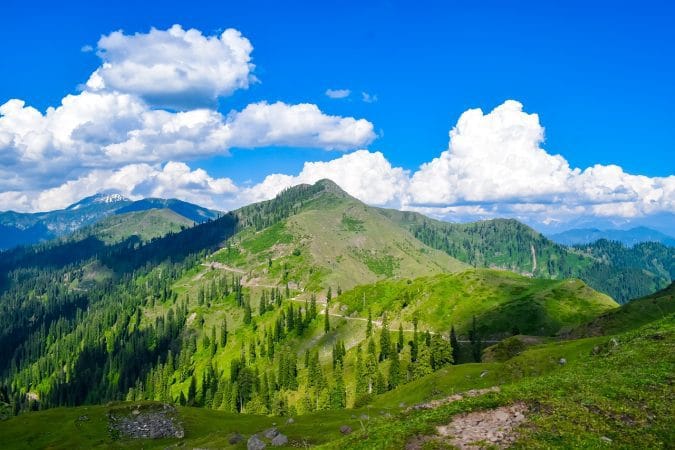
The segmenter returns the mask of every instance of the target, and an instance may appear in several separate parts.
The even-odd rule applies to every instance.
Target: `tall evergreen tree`
[[[328,299],[326,302],[324,318],[324,332],[327,334],[330,330],[329,311],[329,306]]]
[[[223,348],[225,347],[227,343],[228,333],[227,326],[227,322],[226,318],[223,318],[221,325],[220,336],[220,347]]]
[[[389,329],[388,320],[385,312],[382,319],[382,327],[380,337],[380,361],[387,359],[391,350],[391,339]]]
[[[432,336],[430,349],[431,355],[431,365],[434,371],[440,368],[453,363],[452,348],[449,342],[442,338],[438,333]]]
[[[402,322],[400,322],[399,325],[398,336],[398,340],[396,348],[396,350],[399,354],[401,352],[404,346],[404,335]]]
[[[450,343],[452,348],[453,364],[458,364],[459,360],[459,343],[455,330],[454,326],[455,325],[451,326],[450,337]]]
[[[390,358],[390,361],[388,377],[388,381],[389,389],[394,389],[400,384],[401,380],[401,373],[399,353],[393,349],[392,350]]]

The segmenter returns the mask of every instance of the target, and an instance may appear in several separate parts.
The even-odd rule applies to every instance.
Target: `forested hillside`
[[[213,221],[145,241],[136,236],[103,241],[94,234],[0,253],[0,269],[3,275],[0,302],[0,347],[15,349],[0,361],[3,399],[14,411],[130,399],[153,399],[238,412],[289,414],[364,404],[375,394],[388,391],[459,359],[460,344],[450,339],[452,325],[479,350],[468,358],[480,358],[481,340],[516,332],[513,324],[492,317],[500,310],[526,311],[529,298],[539,306],[532,312],[543,319],[523,331],[547,335],[613,306],[612,301],[579,284],[537,281],[506,273],[477,272],[450,278],[398,282],[388,301],[427,302],[418,310],[381,309],[385,297],[361,290],[347,291],[356,284],[415,276],[438,276],[467,267],[450,257],[430,248],[378,212],[349,197],[330,181],[289,189],[270,201],[246,207]],[[452,300],[463,313],[428,314],[431,307],[443,308],[446,298],[425,294],[438,286],[467,293]],[[138,213],[125,215],[137,225]]]
[[[387,210],[380,211],[407,228],[421,241],[475,267],[497,267],[539,277],[559,279],[573,277],[581,279],[597,290],[604,292],[620,302],[652,293],[669,285],[675,277],[675,248],[652,242],[639,244],[629,248],[619,243],[601,240],[592,244],[571,248],[554,243],[527,226],[515,220],[500,219],[462,224],[437,221],[416,213]]]

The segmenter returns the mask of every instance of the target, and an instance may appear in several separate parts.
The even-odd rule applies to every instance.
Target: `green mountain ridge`
[[[362,300],[376,317],[387,314],[410,323],[414,317],[435,331],[447,330],[454,324],[458,334],[468,336],[473,318],[477,319],[479,334],[494,339],[510,336],[513,332],[534,335],[550,336],[565,328],[582,324],[602,313],[617,308],[618,304],[606,295],[596,292],[579,280],[569,279],[561,281],[529,278],[505,271],[479,269],[466,271],[457,274],[418,278],[413,280],[383,281],[370,285],[358,287],[340,297],[339,301],[348,306],[347,314],[355,311],[365,316]]]
[[[637,244],[630,248],[619,243],[602,240],[588,245],[568,248],[553,242],[531,228],[513,219],[497,219],[461,224],[438,221],[413,212],[404,212],[392,210],[380,210],[383,214],[410,230],[413,235],[431,247],[442,250],[461,261],[476,267],[495,267],[543,278],[561,279],[566,278],[579,278],[594,288],[609,295],[622,304],[630,299],[650,294],[669,285],[675,277],[675,248],[652,242]]]
[[[83,433],[66,436],[51,426],[27,441],[27,446],[148,447],[182,444],[204,447],[228,447],[234,432],[250,435],[292,417],[299,425],[283,427],[293,446],[306,444],[353,448],[402,448],[409,437],[428,430],[429,416],[408,411],[400,402],[423,402],[461,390],[504,385],[504,393],[458,403],[457,412],[513,401],[513,394],[540,403],[549,375],[567,383],[575,377],[596,388],[586,373],[566,372],[559,359],[567,360],[572,371],[586,369],[593,347],[607,344],[604,336],[564,342],[564,334],[620,309],[614,300],[578,280],[526,276],[504,270],[473,268],[415,238],[415,230],[400,226],[400,213],[369,207],[350,197],[329,180],[288,189],[269,201],[250,205],[201,224],[179,230],[156,230],[176,217],[164,209],[135,212],[103,221],[73,239],[0,253],[0,348],[12,348],[11,354],[0,358],[0,415],[21,415],[0,424],[0,438],[12,447],[21,447],[27,428],[42,418],[63,424],[58,414],[69,418],[62,430],[80,429]],[[156,405],[155,401],[177,405],[187,432],[185,439],[135,440],[108,435],[107,414],[118,407],[131,412],[135,405]],[[518,333],[542,336],[547,343],[532,346],[501,362],[450,365],[479,355],[487,342]],[[377,407],[407,422],[392,431],[386,418],[358,419],[361,413],[372,417]],[[664,340],[641,345],[656,353],[672,340],[665,322]],[[359,431],[343,438],[339,427],[346,424]],[[600,364],[596,375],[604,376],[611,367]],[[524,437],[549,444],[550,433],[544,437]],[[461,344],[449,336],[452,325],[458,334]],[[653,376],[662,378],[661,365]],[[441,407],[438,414],[453,415]]]
[[[561,244],[570,246],[590,244],[601,239],[612,241],[618,241],[629,247],[644,242],[658,242],[667,246],[675,246],[675,238],[656,230],[641,226],[625,230],[619,229],[607,229],[603,230],[595,228],[583,228],[573,229],[558,233],[552,234],[548,236],[553,241]]]
[[[211,260],[227,264],[249,273],[249,278],[256,278],[260,284],[282,285],[290,283],[297,288],[318,292],[330,287],[348,289],[360,284],[371,283],[384,278],[413,278],[418,276],[462,270],[469,267],[440,251],[431,248],[420,242],[406,230],[402,229],[372,208],[349,196],[332,182],[325,180],[317,183],[314,187],[300,186],[296,190],[307,193],[306,199],[300,204],[295,197],[296,189],[283,193],[278,199],[262,204],[262,209],[290,195],[294,214],[287,217],[280,216],[274,224],[261,230],[253,226],[244,229],[222,250],[212,255]],[[240,219],[240,224],[256,223],[257,206],[244,208],[234,212]]]

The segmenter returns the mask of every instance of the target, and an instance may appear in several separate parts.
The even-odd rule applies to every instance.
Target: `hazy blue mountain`
[[[603,230],[595,228],[588,228],[572,229],[564,232],[548,235],[550,239],[560,244],[567,245],[581,245],[591,243],[601,239],[620,242],[628,246],[632,246],[642,242],[658,242],[668,246],[675,246],[675,238],[667,235],[656,230],[641,226],[625,230],[615,229],[607,229]]]
[[[68,235],[87,226],[95,224],[112,215],[143,211],[154,209],[165,209],[170,210],[193,222],[200,223],[217,217],[219,213],[193,204],[174,199],[160,199],[154,198],[132,201],[117,193],[100,193],[80,200],[64,209],[46,212],[30,213],[20,213],[12,211],[0,212],[0,250],[8,249],[20,245],[28,245]]]

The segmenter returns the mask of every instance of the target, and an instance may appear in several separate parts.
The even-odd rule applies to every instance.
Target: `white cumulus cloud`
[[[27,192],[7,192],[0,194],[0,204],[6,209],[40,211],[63,208],[85,197],[90,196],[102,191],[116,191],[131,199],[138,199],[150,197],[177,198],[209,207],[215,208],[227,203],[238,190],[230,178],[214,178],[202,169],[192,170],[186,163],[170,161],[164,165],[132,164],[113,170],[100,169],[94,170],[76,179],[70,180],[56,187],[41,191]]]
[[[545,133],[537,115],[524,112],[522,104],[510,99],[486,115],[479,109],[472,109],[463,113],[450,133],[449,148],[431,161],[422,165],[412,177],[405,202],[410,207],[435,207],[439,209],[454,207],[451,211],[458,212],[460,206],[479,205],[480,214],[496,216],[520,214],[549,216],[582,214],[611,215],[626,217],[642,216],[656,212],[675,210],[675,176],[661,177],[647,177],[625,173],[621,167],[614,165],[596,165],[586,169],[572,168],[562,155],[552,155],[542,148]]]
[[[377,205],[386,205],[397,204],[398,200],[405,191],[408,180],[408,174],[406,170],[391,165],[381,152],[370,152],[366,150],[359,150],[327,162],[306,162],[298,175],[273,174],[269,175],[260,183],[242,192],[242,200],[246,202],[263,200],[272,198],[283,189],[299,184],[311,184],[325,178],[335,182],[351,195],[367,203]]]
[[[137,95],[154,106],[170,107],[184,109],[213,104],[218,97],[229,95],[235,90],[246,88],[255,79],[252,74],[254,67],[251,61],[252,44],[236,29],[227,29],[218,36],[206,36],[196,29],[185,30],[178,24],[166,30],[151,29],[148,33],[136,33],[128,36],[121,30],[99,38],[97,53],[104,62],[91,76],[86,84],[87,90],[112,90]]]

